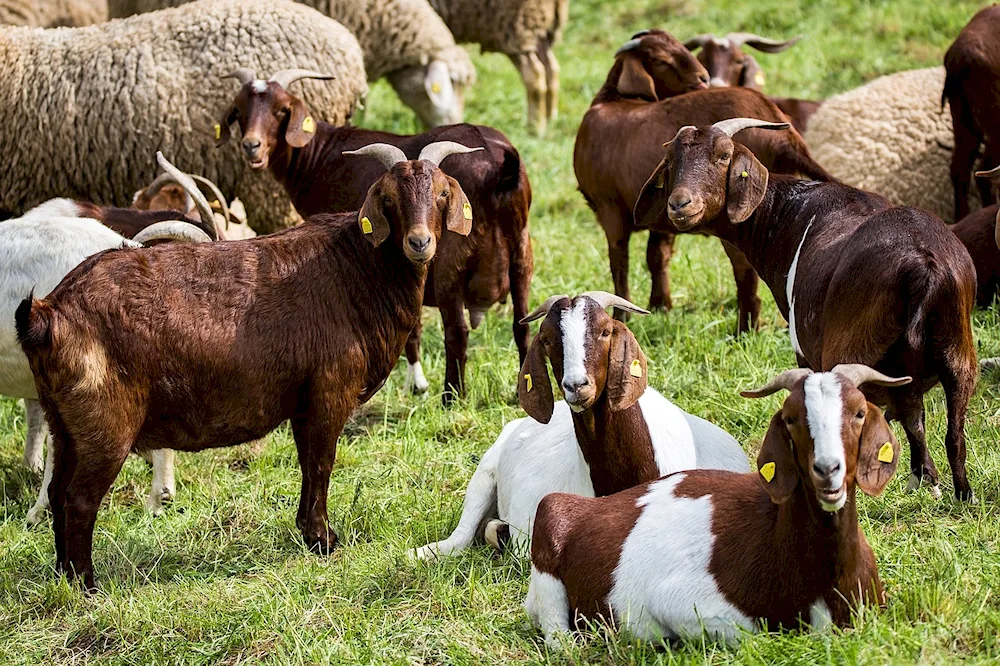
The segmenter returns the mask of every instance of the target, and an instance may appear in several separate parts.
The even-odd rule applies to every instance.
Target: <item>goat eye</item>
[[[791,417],[784,417],[784,423],[789,427],[794,425],[796,421],[795,418]]]
[[[602,331],[601,336],[603,338],[607,338],[611,336],[612,332],[610,329],[605,329],[607,330]]]
[[[720,156],[719,161],[722,162],[726,162],[730,161],[732,157],[732,153],[724,153],[724,154]]]
[[[855,416],[855,418],[860,419],[864,419],[865,416],[865,412],[863,410],[859,410]]]
[[[440,194],[439,193],[439,198],[443,199],[447,199],[448,197],[448,190],[442,190]]]

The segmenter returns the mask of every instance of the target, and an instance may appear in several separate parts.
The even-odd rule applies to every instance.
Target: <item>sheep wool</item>
[[[362,54],[355,38],[341,25],[311,9],[285,0],[200,0],[187,6],[83,28],[39,29],[0,27],[0,97],[9,118],[19,119],[0,126],[0,140],[8,166],[0,174],[0,210],[15,215],[43,201],[64,195],[106,205],[129,206],[133,193],[156,177],[155,151],[160,150],[182,169],[212,179],[226,196],[244,201],[252,228],[262,233],[286,226],[297,218],[286,195],[268,173],[251,172],[241,155],[238,141],[215,149],[215,126],[238,92],[238,83],[220,77],[241,66],[254,68],[263,78],[280,69],[301,67],[335,74],[336,80],[301,82],[296,90],[317,116],[339,123],[347,122],[359,96],[368,92]]]
[[[0,24],[36,27],[84,26],[104,22],[108,17],[108,0],[0,0]]]
[[[908,205],[926,210],[949,222],[954,222],[954,192],[950,179],[950,163],[953,144],[952,122],[948,107],[941,104],[945,73],[943,66],[925,69],[906,71],[878,78],[861,87],[828,99],[811,118],[805,136],[812,156],[835,177],[848,185],[883,195],[897,205]],[[981,207],[978,201],[973,202],[973,210]]]
[[[551,46],[557,44],[568,18],[569,0],[480,0],[473,2],[466,0],[430,0],[430,4],[444,20],[456,40],[461,43],[479,43],[483,51],[493,51],[513,55],[537,51],[540,42],[545,41]]]

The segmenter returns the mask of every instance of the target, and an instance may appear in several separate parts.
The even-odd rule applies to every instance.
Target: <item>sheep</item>
[[[772,40],[752,33],[731,33],[721,39],[712,34],[702,34],[688,40],[683,45],[692,52],[701,49],[697,58],[709,71],[711,87],[725,87],[732,86],[747,87],[759,90],[763,89],[766,79],[763,71],[754,57],[743,52],[741,46],[746,45],[765,53],[775,54],[783,51],[800,41],[801,35],[785,41]],[[770,98],[790,118],[797,131],[804,134],[810,117],[821,106],[821,102],[792,98]]]
[[[425,295],[425,305],[438,307],[444,324],[446,365],[443,399],[446,405],[463,392],[469,335],[464,312],[468,308],[471,328],[477,327],[489,306],[513,296],[513,334],[522,363],[528,348],[528,326],[520,322],[528,310],[533,261],[528,224],[532,188],[517,150],[503,133],[489,127],[464,125],[436,128],[419,135],[404,136],[314,121],[308,134],[296,131],[305,118],[312,118],[309,107],[279,82],[259,80],[252,70],[243,68],[230,74],[240,82],[240,88],[220,121],[220,144],[230,139],[230,126],[238,127],[242,135],[241,147],[251,168],[269,171],[288,193],[297,210],[304,216],[357,210],[382,167],[375,158],[345,158],[345,151],[374,141],[392,143],[412,158],[430,142],[448,140],[485,148],[478,155],[447,160],[442,169],[457,180],[472,203],[468,214],[478,222],[469,236],[445,235],[427,281],[433,286]],[[407,369],[406,387],[421,393],[429,387],[420,363],[420,324],[406,343]]]
[[[606,619],[644,641],[707,637],[735,644],[747,632],[799,628],[804,622],[816,629],[850,625],[853,610],[862,605],[885,606],[885,596],[874,554],[858,523],[855,487],[870,495],[879,495],[895,472],[900,446],[881,411],[857,388],[864,383],[898,387],[911,381],[909,377],[890,378],[864,365],[835,365],[830,372],[814,373],[807,369],[784,371],[763,388],[742,393],[747,397],[762,397],[786,388],[790,394],[771,420],[757,460],[758,472],[745,474],[703,469],[679,472],[608,497],[591,498],[561,493],[548,494],[539,506],[533,532],[531,577],[524,609],[554,648],[580,619]]]
[[[143,243],[156,240],[201,241],[214,240],[204,230],[212,215],[207,203],[196,191],[192,197],[201,218],[197,226],[190,220],[179,222],[177,211],[165,211],[161,214],[100,208],[89,204],[62,199],[52,200],[33,209],[20,218],[0,223],[0,321],[5,322],[0,327],[0,394],[21,398],[25,401],[27,429],[23,464],[36,473],[43,473],[43,479],[36,504],[28,511],[27,522],[30,527],[40,522],[48,505],[48,488],[54,464],[54,449],[49,446],[43,469],[42,450],[48,434],[29,365],[17,341],[12,320],[15,308],[31,289],[41,297],[51,291],[70,270],[89,256],[101,251],[121,247],[141,247]],[[173,451],[155,450],[150,453],[154,471],[153,485],[146,502],[147,509],[156,516],[162,512],[164,503],[174,496]],[[194,184],[158,153],[157,158],[181,187],[196,189]],[[108,217],[115,219],[116,224],[108,224]]]
[[[357,39],[364,54],[364,65],[370,82],[386,77],[404,104],[412,108],[425,126],[430,127],[459,123],[463,120],[465,90],[475,83],[475,69],[467,52],[456,44],[452,33],[426,0],[296,0],[322,12],[345,26]],[[110,0],[111,17],[120,17],[185,4],[191,0]],[[343,116],[323,113],[321,117],[333,123]],[[275,68],[257,65],[262,70]],[[310,106],[317,107],[314,97]]]
[[[952,122],[948,112],[941,109],[940,99],[946,72],[942,66],[896,73],[876,79],[861,87],[827,99],[811,119],[804,137],[815,159],[835,177],[845,184],[882,195],[897,205],[921,208],[948,222],[955,222],[954,191],[949,179],[952,148]],[[979,201],[970,202],[973,209],[979,208]]]
[[[983,165],[992,167],[1000,163],[1000,121],[997,117],[998,108],[996,92],[1000,78],[1000,49],[996,45],[995,38],[1000,25],[1000,6],[994,5],[979,11],[963,29],[945,54],[944,63],[946,73],[941,100],[942,108],[946,100],[949,104],[952,120],[954,144],[950,168],[951,181],[954,191],[954,220],[960,220],[969,214],[970,172],[980,155],[980,148],[984,148]],[[980,188],[981,203],[986,207],[994,202],[988,187]]]
[[[967,251],[943,222],[929,213],[909,207],[896,207],[884,197],[832,182],[810,182],[769,172],[747,149],[730,137],[747,128],[786,129],[789,124],[739,117],[700,128],[682,127],[666,147],[666,154],[639,195],[635,211],[636,224],[720,236],[741,249],[769,287],[787,324],[798,365],[824,371],[839,363],[864,363],[885,372],[913,376],[913,384],[895,388],[864,387],[871,402],[890,406],[890,416],[901,421],[910,444],[911,464],[909,491],[927,483],[933,496],[939,497],[938,474],[925,443],[923,394],[940,381],[946,397],[948,422],[945,442],[957,499],[975,500],[966,475],[965,417],[978,374],[971,325],[976,286],[975,268]]]
[[[310,217],[304,225],[253,239],[214,244],[172,245],[107,252],[82,262],[42,301],[29,295],[14,312],[18,337],[29,360],[56,449],[56,463],[50,489],[58,568],[94,590],[92,559],[93,528],[99,506],[130,450],[145,451],[168,443],[174,450],[193,451],[240,444],[263,436],[290,418],[303,475],[297,523],[308,548],[329,554],[338,540],[328,523],[326,498],[338,437],[349,414],[381,388],[419,317],[428,265],[444,232],[469,234],[473,223],[464,213],[469,202],[457,182],[436,167],[448,155],[478,150],[445,141],[427,145],[412,162],[395,146],[375,143],[353,152],[380,158],[388,171],[372,185],[360,211]]]
[[[607,237],[611,271],[616,294],[628,300],[628,242],[633,231],[632,208],[643,183],[662,156],[656,138],[672,136],[682,125],[719,120],[754,110],[753,114],[783,122],[785,115],[759,92],[743,88],[700,90],[708,85],[708,74],[689,51],[669,33],[651,29],[618,49],[614,65],[580,125],[574,149],[574,169],[579,187]],[[826,179],[830,176],[812,160],[801,137],[794,130],[778,135],[755,133],[746,135],[746,144],[772,168],[784,173],[801,173],[811,178]],[[649,309],[669,310],[672,305],[669,287],[669,263],[673,253],[674,233],[656,230],[650,234],[646,257],[652,280]],[[740,251],[724,241],[723,245],[733,265],[739,309],[737,333],[757,328],[761,300],[756,295],[758,278]]]
[[[746,455],[733,437],[713,424],[683,411],[647,385],[647,361],[632,333],[623,323],[613,320],[604,310],[610,306],[644,315],[649,312],[606,292],[587,292],[573,299],[563,295],[550,297],[524,321],[544,319],[518,376],[518,401],[529,416],[506,424],[493,446],[484,454],[467,489],[461,518],[450,538],[418,548],[412,555],[421,560],[456,554],[468,548],[484,525],[486,539],[500,550],[512,543],[524,553],[537,508],[543,497],[552,492],[568,492],[590,497],[608,495],[677,470],[709,467],[743,472],[749,470]],[[554,404],[545,360],[548,359],[565,400]]]
[[[106,21],[108,17],[107,0],[0,0],[0,24],[48,28],[64,26],[85,26]]]
[[[5,99],[5,113],[20,120],[2,124],[0,135],[7,166],[0,174],[0,211],[16,216],[39,203],[58,197],[84,198],[105,205],[128,206],[134,193],[156,175],[145,157],[159,149],[172,155],[179,167],[214,180],[229,199],[238,196],[250,211],[250,225],[259,232],[273,231],[298,219],[285,196],[243,165],[238,149],[214,150],[216,115],[230,102],[229,92],[218,85],[216,79],[242,62],[273,71],[293,65],[321,67],[336,74],[336,81],[310,84],[303,94],[313,111],[334,122],[343,122],[350,114],[357,97],[367,89],[361,50],[346,29],[313,10],[285,0],[217,0],[83,28],[48,30],[0,27],[0,98]]]
[[[977,281],[976,302],[981,307],[989,307],[1000,288],[1000,226],[1000,205],[995,204],[971,213],[955,224],[951,228],[970,254],[976,269]],[[975,176],[989,179],[994,189],[1000,188],[1000,166],[992,170],[976,172]],[[981,366],[990,364],[983,360]]]
[[[464,0],[429,0],[459,43],[478,43],[483,52],[499,52],[505,54],[517,68],[527,93],[527,112],[529,129],[538,135],[544,134],[548,124],[557,117],[560,68],[552,49],[560,41],[562,31],[568,20],[569,0],[481,0],[475,3]]]

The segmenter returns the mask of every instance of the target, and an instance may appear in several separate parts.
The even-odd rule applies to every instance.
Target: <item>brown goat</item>
[[[430,142],[449,140],[485,149],[462,160],[447,160],[441,168],[459,182],[471,202],[470,216],[477,221],[467,238],[451,234],[444,236],[428,278],[424,305],[440,309],[445,334],[446,364],[444,400],[446,404],[463,391],[467,357],[468,331],[464,311],[467,307],[472,328],[477,328],[487,309],[513,295],[513,335],[522,363],[528,347],[529,328],[519,321],[527,315],[533,262],[528,225],[531,191],[527,173],[517,151],[502,133],[489,127],[464,124],[435,128],[419,135],[403,136],[346,126],[338,127],[313,119],[304,103],[285,89],[299,78],[329,78],[321,74],[299,70],[280,72],[267,81],[258,80],[250,69],[240,69],[230,75],[243,84],[219,125],[220,145],[229,139],[231,124],[238,124],[243,136],[242,146],[250,166],[256,169],[268,168],[285,188],[300,215],[357,210],[370,186],[379,176],[381,167],[375,159],[344,159],[345,152],[373,142],[392,143],[412,159]],[[419,321],[406,346],[408,369],[407,382],[420,392],[428,387],[420,366],[419,346],[421,329]]]
[[[697,58],[706,68],[710,76],[710,87],[745,87],[762,91],[766,81],[764,73],[756,59],[743,51],[741,47],[745,45],[765,53],[773,54],[780,53],[798,42],[802,36],[783,41],[772,40],[752,33],[730,33],[721,39],[712,34],[702,34],[685,41],[685,47],[694,52],[700,49]],[[789,117],[797,131],[804,133],[810,117],[821,106],[821,102],[792,98],[770,98]]]
[[[955,197],[955,220],[961,220],[969,214],[968,202],[971,170],[980,153],[981,144],[985,149],[982,159],[983,168],[990,168],[1000,164],[1000,102],[996,92],[1000,84],[1000,45],[995,38],[1000,31],[1000,6],[994,5],[978,12],[963,29],[944,55],[946,74],[942,103],[948,102],[953,122],[954,144],[951,166],[951,176]],[[984,207],[994,202],[989,186],[984,185],[979,188]]]
[[[782,175],[772,175],[748,149],[732,140],[734,133],[750,128],[786,129],[787,125],[749,118],[734,118],[703,128],[683,127],[666,146],[666,154],[639,196],[635,211],[636,225],[716,235],[739,247],[769,286],[779,309],[788,322],[792,345],[801,366],[823,371],[841,363],[863,363],[889,374],[913,376],[911,385],[888,389],[868,385],[863,389],[871,401],[890,406],[889,416],[900,420],[910,441],[912,490],[926,480],[938,496],[938,474],[925,443],[923,394],[940,381],[947,399],[948,427],[945,441],[957,498],[973,500],[965,469],[966,451],[964,429],[967,407],[977,380],[977,366],[970,321],[976,290],[975,269],[967,251],[941,220],[922,210],[895,206],[881,196],[834,183],[809,182]]]
[[[651,30],[623,46],[617,53],[614,66],[581,123],[574,148],[574,168],[579,187],[607,236],[612,277],[617,295],[629,301],[628,272],[628,244],[634,228],[631,212],[643,184],[662,156],[656,140],[673,136],[682,125],[711,122],[747,113],[781,122],[787,119],[763,94],[744,88],[706,89],[708,74],[681,43],[665,31]],[[810,158],[805,142],[796,131],[779,133],[749,132],[743,141],[772,170],[784,173],[799,173],[815,179],[831,179],[828,173]],[[676,233],[659,229],[651,231],[646,256],[652,280],[649,309],[670,309],[669,268]],[[761,300],[756,296],[758,277],[741,252],[723,240],[736,279],[739,310],[737,333],[757,328]]]
[[[395,147],[377,143],[356,152],[378,158],[389,170],[371,186],[360,212],[314,216],[307,224],[260,238],[216,244],[176,245],[106,252],[82,262],[44,300],[26,299],[15,312],[18,337],[29,360],[58,453],[50,493],[59,569],[93,587],[92,538],[98,507],[130,450],[142,451],[168,446],[185,452],[238,444],[260,438],[290,418],[303,478],[296,523],[309,547],[328,553],[337,541],[327,519],[327,492],[339,435],[349,414],[378,391],[392,369],[419,316],[428,266],[445,231],[468,235],[473,223],[465,213],[468,202],[459,184],[435,166],[446,156],[471,149],[447,141],[428,145],[412,162]]]
[[[977,278],[977,304],[982,307],[989,307],[1000,288],[1000,226],[1000,205],[995,204],[973,212],[950,227],[969,252],[975,266]],[[979,177],[991,179],[994,191],[1000,187],[1000,166],[991,171],[980,171],[975,174]]]

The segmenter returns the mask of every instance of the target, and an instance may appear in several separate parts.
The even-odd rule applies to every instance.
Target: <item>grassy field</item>
[[[423,399],[404,394],[402,363],[379,394],[355,416],[342,437],[330,494],[331,518],[344,545],[330,558],[306,553],[294,524],[300,477],[289,429],[277,430],[259,455],[240,447],[178,456],[178,496],[165,515],[153,520],[142,508],[151,473],[141,459],[130,458],[99,515],[94,547],[100,593],[88,598],[56,579],[51,528],[24,529],[23,520],[38,485],[21,467],[24,415],[14,400],[0,400],[0,664],[55,663],[145,664],[358,663],[445,664],[569,663],[639,664],[996,663],[1000,658],[1000,540],[997,376],[984,378],[971,404],[968,428],[970,479],[981,503],[963,507],[949,498],[936,502],[925,493],[904,495],[905,473],[898,474],[881,498],[860,498],[861,523],[875,550],[890,600],[885,612],[865,612],[853,629],[817,635],[787,634],[754,636],[735,649],[694,642],[665,652],[598,632],[567,654],[550,654],[527,624],[521,605],[527,586],[528,563],[513,556],[496,558],[485,546],[435,566],[411,565],[404,551],[447,535],[457,522],[465,487],[481,455],[507,421],[522,415],[513,396],[518,357],[509,333],[510,309],[493,312],[471,337],[468,398],[450,410],[439,406],[444,354],[437,312],[425,311],[424,363],[433,390]],[[570,25],[557,52],[563,68],[561,115],[545,139],[529,138],[524,121],[522,88],[506,57],[476,54],[479,81],[468,97],[468,120],[497,126],[509,134],[527,162],[535,194],[531,220],[536,262],[533,301],[555,293],[611,288],[604,238],[577,190],[570,160],[576,126],[611,64],[611,54],[634,30],[659,25],[684,38],[699,32],[749,30],[777,38],[802,33],[807,39],[781,56],[759,55],[771,93],[823,98],[896,70],[939,64],[946,47],[982,2],[909,0],[572,0]],[[650,383],[682,407],[722,425],[755,452],[780,398],[746,401],[737,392],[795,364],[783,320],[766,294],[762,330],[735,340],[735,292],[728,263],[716,240],[685,237],[673,265],[675,310],[668,314],[633,319],[631,326],[650,359]],[[416,130],[412,117],[382,83],[373,87],[363,124],[405,132]],[[944,446],[944,398],[937,389],[928,396],[928,439],[943,479],[950,479]],[[1000,318],[995,308],[974,315],[979,353],[1000,354]],[[640,305],[648,292],[643,235],[633,240],[631,283]]]

